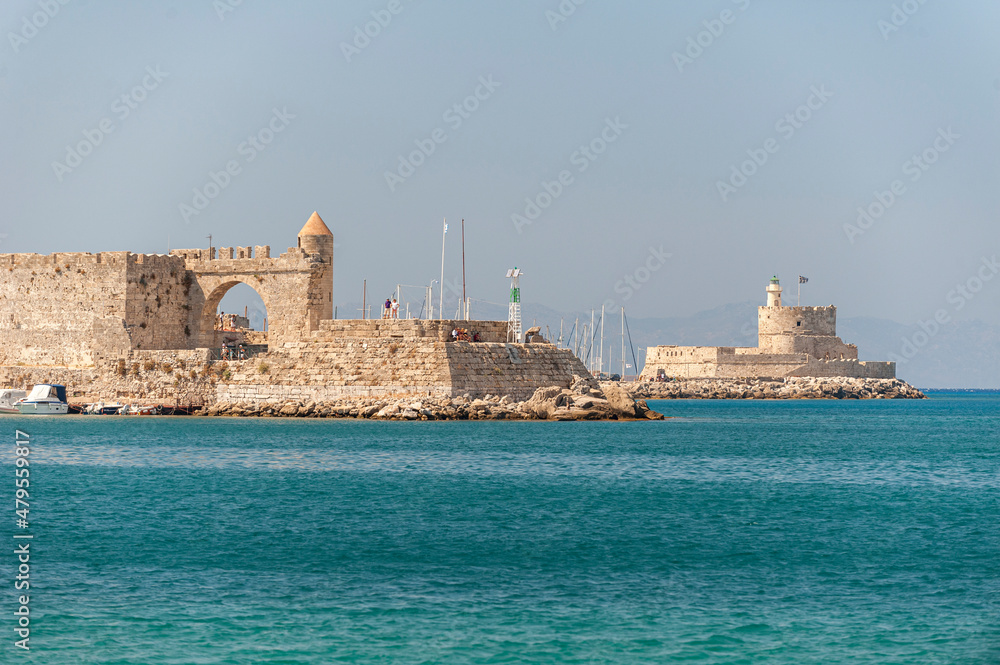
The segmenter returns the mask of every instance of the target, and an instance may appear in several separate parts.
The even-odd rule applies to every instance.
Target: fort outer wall
[[[0,383],[18,387],[44,382],[64,383],[72,396],[81,395],[94,399],[170,404],[211,404],[217,401],[238,402],[330,401],[342,398],[393,396],[461,396],[507,395],[516,400],[528,399],[537,388],[555,385],[568,386],[574,375],[586,376],[586,368],[570,351],[547,344],[506,344],[506,321],[339,320],[325,321],[306,339],[286,342],[266,353],[245,361],[209,362],[208,349],[147,351],[143,350],[97,368],[0,367]],[[479,334],[482,342],[446,342],[457,326]]]
[[[5,339],[0,351],[0,365],[88,367],[126,357],[132,348],[183,348],[188,343],[185,327],[188,315],[183,294],[186,287],[183,263],[166,256],[132,254],[128,252],[103,252],[98,254],[56,253],[46,256],[35,254],[0,254],[0,334]]]
[[[220,336],[215,329],[217,307],[228,290],[242,281],[259,293],[268,311],[271,343],[301,339],[319,327],[320,321],[332,315],[332,262],[317,250],[332,251],[332,247],[312,247],[324,238],[299,238],[304,247],[293,247],[277,258],[271,258],[269,246],[220,248],[216,258],[215,250],[173,250],[170,255],[135,254],[128,252],[29,254],[0,254],[0,334],[5,338],[0,350],[0,365],[87,368],[128,358],[132,352],[143,350],[176,350],[220,346]]]
[[[550,344],[506,344],[507,321],[339,320],[321,322],[320,329],[305,340],[286,343],[255,363],[243,363],[229,381],[220,383],[215,399],[225,402],[326,401],[347,397],[416,396],[506,395],[518,400],[528,399],[538,388],[555,385],[568,386],[574,375],[587,376],[586,367],[567,349],[558,349]],[[462,328],[479,334],[480,342],[448,341],[454,328]],[[267,380],[263,380],[260,363],[266,363]]]

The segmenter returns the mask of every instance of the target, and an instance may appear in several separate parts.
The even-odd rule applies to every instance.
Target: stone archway
[[[253,284],[243,279],[231,279],[222,282],[216,286],[206,295],[200,318],[199,330],[207,336],[211,332],[212,340],[208,346],[218,346],[218,341],[215,334],[218,307],[227,293],[237,285],[242,284],[248,286],[261,298],[266,312],[270,311],[269,299],[265,294],[263,289],[255,288]]]
[[[211,347],[215,345],[215,313],[224,295],[237,284],[244,283],[257,293],[265,306],[268,322],[267,338],[268,346],[273,349],[302,340],[318,329],[321,322],[333,318],[332,292],[333,236],[315,212],[298,236],[299,245],[276,257],[271,257],[269,246],[223,247],[206,250],[171,250],[171,256],[183,258],[186,274],[183,279],[191,347]]]
[[[239,258],[232,258],[232,248],[220,248],[221,258],[187,258],[186,268],[190,277],[188,300],[190,326],[198,347],[215,347],[215,313],[224,295],[238,283],[246,284],[259,295],[267,311],[268,321],[268,345],[273,349],[287,343],[300,340],[319,327],[320,320],[332,318],[332,263],[307,254],[300,248],[294,248],[276,258],[270,258],[268,247],[262,247],[257,257],[251,257],[249,248],[241,248]]]

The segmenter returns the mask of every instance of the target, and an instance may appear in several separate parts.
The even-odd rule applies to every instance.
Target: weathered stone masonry
[[[4,384],[58,381],[93,397],[176,401],[275,401],[289,399],[332,399],[343,396],[420,394],[449,395],[509,394],[524,400],[538,387],[567,384],[574,374],[585,375],[585,367],[569,352],[544,344],[505,344],[506,321],[332,320],[333,235],[315,212],[298,235],[298,244],[274,259],[268,246],[174,250],[168,255],[147,255],[118,252],[40,255],[34,254],[0,254],[0,336],[0,379]],[[238,283],[249,284],[261,297],[268,312],[267,354],[248,361],[221,363],[208,372],[209,349],[220,346],[222,333],[216,330],[217,307],[227,291]],[[460,326],[479,333],[479,343],[449,341],[452,328]]]
[[[895,378],[895,362],[859,361],[856,345],[844,343],[836,334],[836,307],[783,307],[781,301],[781,288],[776,277],[767,287],[768,304],[758,308],[758,347],[705,347],[659,346],[648,349],[645,365],[640,377],[645,380],[654,380],[660,371],[668,377],[686,379],[776,377],[848,377],[878,379]]]

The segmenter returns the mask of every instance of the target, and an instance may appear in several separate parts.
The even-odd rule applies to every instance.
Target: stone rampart
[[[260,295],[268,311],[269,341],[279,343],[301,339],[320,327],[320,322],[332,312],[332,240],[305,238],[307,247],[292,247],[278,258],[271,258],[268,246],[221,248],[217,259],[214,250],[173,250],[170,255],[136,254],[128,252],[29,254],[0,254],[0,330],[5,342],[0,349],[0,365],[89,367],[122,359],[139,350],[174,350],[220,346],[216,312],[224,295],[238,283],[246,283]]]
[[[125,326],[128,277],[132,255],[127,252],[107,252],[96,254],[57,253],[45,256],[36,254],[0,254],[0,334],[5,339],[0,348],[0,365],[88,367],[106,357],[115,357],[129,348],[128,331]]]
[[[663,370],[668,378],[730,378],[807,376],[828,377],[841,376],[863,378],[895,378],[895,363],[883,362],[859,361],[855,358],[830,360],[815,357],[807,353],[765,353],[753,348],[729,347],[691,347],[661,346],[648,348],[646,363],[640,376],[644,380],[654,380],[659,370]]]
[[[503,394],[525,399],[541,386],[568,385],[574,375],[587,374],[581,362],[570,353],[545,343],[506,345],[506,321],[332,320],[333,234],[315,212],[297,236],[297,245],[274,259],[269,246],[226,246],[221,248],[172,250],[167,256],[121,252],[38,255],[34,254],[0,254],[0,330],[5,342],[0,349],[0,379],[12,384],[62,382],[74,393],[94,399],[186,402],[225,400],[254,401],[402,394],[459,395]],[[268,333],[218,330],[218,306],[227,292],[241,282],[258,292],[267,310]],[[229,337],[267,347],[267,352],[244,361],[212,361],[210,351]],[[453,341],[451,332],[460,327],[477,341]]]

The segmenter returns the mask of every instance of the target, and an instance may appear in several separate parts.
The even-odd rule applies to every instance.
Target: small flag
[[[444,233],[447,233],[448,229],[448,225],[445,221],[443,228],[444,229]]]
[[[626,368],[632,368],[632,365],[630,364],[626,364]]]
[[[799,283],[802,284],[806,283],[808,282],[808,278],[800,275],[799,278]]]

